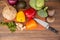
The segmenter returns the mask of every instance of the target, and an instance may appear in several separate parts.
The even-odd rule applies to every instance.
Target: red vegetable
[[[32,8],[28,8],[30,9],[25,10],[25,14],[26,16],[29,20],[33,18],[34,18],[35,14],[36,14],[36,10]]]
[[[8,3],[11,5],[15,5],[17,2],[17,0],[8,0]]]

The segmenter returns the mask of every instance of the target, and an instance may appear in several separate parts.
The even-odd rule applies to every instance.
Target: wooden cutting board
[[[54,17],[56,18],[55,22],[49,24],[54,28],[57,29],[59,32],[58,34],[56,34],[48,30],[40,31],[17,31],[13,33],[10,32],[6,26],[2,27],[1,25],[0,28],[0,40],[60,40],[60,5],[60,0],[49,0],[49,1],[45,3],[49,8],[57,10],[56,11]],[[0,6],[0,17],[1,15],[1,10],[2,8],[1,7],[2,3]],[[28,5],[29,0],[25,0],[27,3]],[[2,0],[5,1],[7,0]],[[28,7],[29,9],[29,4]],[[1,20],[1,16],[0,18]],[[2,7],[3,7],[3,6],[2,5]]]

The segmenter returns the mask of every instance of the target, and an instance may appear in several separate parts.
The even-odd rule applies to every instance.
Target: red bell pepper
[[[36,14],[36,10],[32,8],[30,8],[24,11],[26,16],[28,19],[28,20],[32,20],[30,19],[34,18],[35,14]]]

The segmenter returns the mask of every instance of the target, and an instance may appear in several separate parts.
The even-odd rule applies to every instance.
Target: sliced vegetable
[[[38,24],[32,19],[26,23],[26,30],[33,30],[37,28],[38,26]]]
[[[23,11],[19,11],[16,16],[16,21],[19,22],[25,22],[26,20],[25,19],[25,15]]]
[[[26,16],[29,20],[35,17],[36,11],[36,10],[32,8],[28,8],[30,9],[25,10],[25,14]]]

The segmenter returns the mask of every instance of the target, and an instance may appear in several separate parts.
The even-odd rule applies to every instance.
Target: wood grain
[[[10,32],[6,26],[2,27],[1,25],[0,28],[0,40],[60,40],[60,5],[60,0],[50,0],[44,4],[47,4],[45,5],[52,9],[55,9],[56,10],[54,18],[55,17],[56,18],[55,22],[51,23],[50,24],[50,25],[59,31],[59,33],[57,34],[54,33],[48,30],[40,31],[17,31],[13,33]],[[24,0],[27,1],[28,2],[28,0]],[[28,4],[29,3],[27,3],[27,4]],[[29,5],[28,6],[29,8]]]

